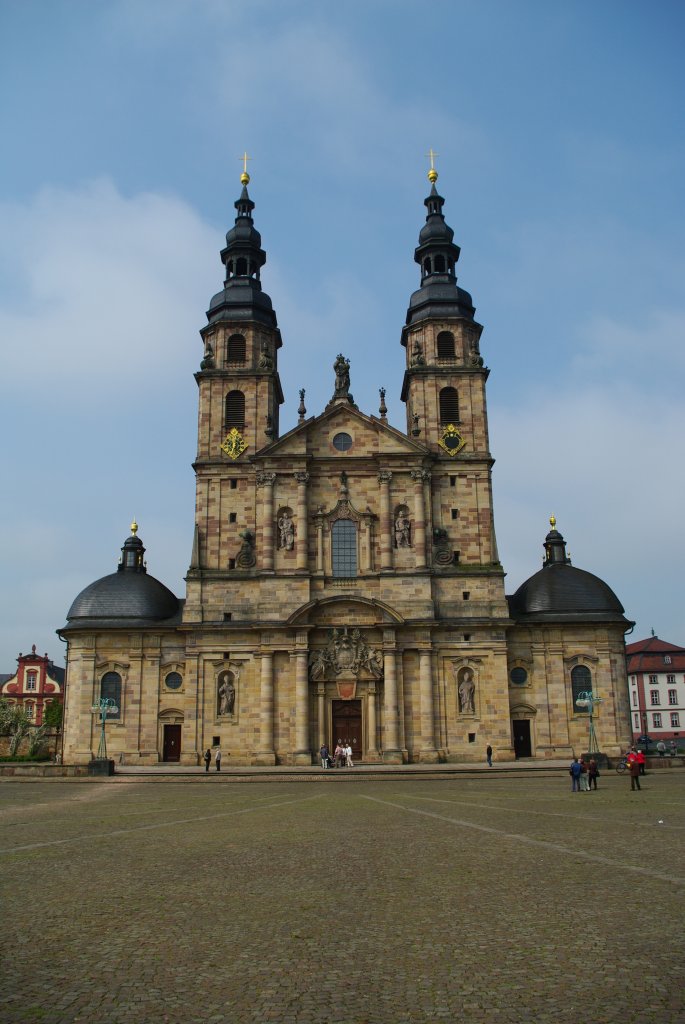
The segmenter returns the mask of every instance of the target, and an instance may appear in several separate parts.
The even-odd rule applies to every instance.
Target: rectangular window
[[[456,475],[451,475],[449,479],[450,479],[450,486],[452,487],[456,487],[457,479]]]
[[[451,508],[451,519],[456,521],[459,517],[459,510],[455,508]]]
[[[230,513],[229,514],[229,523],[235,523],[237,520],[237,513],[233,512],[232,512]]]
[[[37,672],[28,672],[26,678],[26,690],[31,691],[35,691],[37,687]]]
[[[455,550],[454,552],[453,550],[453,563],[457,565],[460,561],[460,552]]]
[[[334,521],[331,533],[332,541],[332,572],[335,577],[349,578],[357,575],[357,532],[355,523],[348,519]]]
[[[637,692],[636,691],[632,691],[631,699],[633,706],[638,706]]]
[[[652,706],[660,706],[660,696],[658,690],[650,690],[650,702]]]
[[[231,477],[230,482],[230,489],[236,489],[237,487],[237,479]]]
[[[229,558],[229,562],[228,566],[229,570],[231,570],[235,569],[236,563],[236,562],[235,558]]]
[[[470,592],[464,590],[463,595],[463,600],[466,601],[470,600]]]
[[[669,689],[668,694],[668,703],[673,706],[678,705],[677,693],[677,689]]]
[[[634,714],[634,726],[635,730],[638,730],[640,725],[639,718],[639,714],[635,713],[637,714]]]
[[[664,663],[670,665],[672,661],[671,656],[669,655],[664,655]]]
[[[658,683],[658,676],[656,675],[649,675],[649,683],[652,685],[657,685]]]
[[[469,642],[471,639],[471,634],[469,633],[467,633],[463,635],[463,638],[465,642]]]
[[[670,723],[672,728],[680,728],[679,716],[679,712],[670,712]]]
[[[667,684],[670,685],[674,685],[676,681],[675,674],[668,674],[666,680]]]
[[[32,719],[34,718],[35,710],[35,705],[31,703],[26,703],[24,706],[27,716]]]
[[[653,728],[662,728],[662,715],[659,713],[653,713],[652,717],[653,723]]]

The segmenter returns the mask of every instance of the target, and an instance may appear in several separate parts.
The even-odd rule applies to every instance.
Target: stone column
[[[392,531],[390,501],[390,483],[392,476],[391,471],[381,471],[378,475],[380,486],[380,504],[381,536],[380,540],[381,560],[380,571],[391,571],[393,567]]]
[[[383,709],[384,727],[383,762],[397,764],[402,763],[402,755],[399,746],[399,716],[396,662],[396,653],[394,647],[390,650],[384,650],[384,705]]]
[[[368,690],[367,701],[367,723],[368,745],[367,754],[369,760],[374,761],[378,760],[377,736],[376,713],[376,691],[375,686],[370,685]]]
[[[308,534],[307,511],[307,483],[310,475],[306,472],[296,472],[294,475],[298,485],[297,504],[297,527],[296,550],[296,572],[306,572],[308,567]]]
[[[264,488],[262,508],[262,550],[261,554],[262,570],[273,571],[274,565],[274,519],[273,496],[273,487],[277,474],[269,472],[257,473],[256,481],[258,487]]]
[[[411,470],[411,476],[414,481],[414,533],[415,567],[420,570],[426,567],[426,536],[425,519],[424,480],[430,476],[423,470]]]
[[[262,651],[261,656],[260,706],[260,730],[259,747],[255,761],[257,764],[268,765],[275,765],[274,736],[274,723],[273,719],[274,705],[273,662],[273,651]]]
[[[432,655],[430,649],[419,649],[419,679],[420,701],[421,735],[421,741],[420,760],[433,763],[438,761],[438,755],[435,745],[434,722],[433,684],[431,667]]]
[[[316,515],[317,547],[317,555],[316,570],[318,574],[322,575],[324,572],[324,540],[323,536],[324,522],[320,507],[319,511]]]
[[[295,740],[294,763],[311,765],[311,751],[309,741],[308,666],[308,650],[296,650],[295,709]]]
[[[317,691],[318,703],[318,726],[319,748],[326,742],[325,737],[325,687],[323,683],[319,683]]]

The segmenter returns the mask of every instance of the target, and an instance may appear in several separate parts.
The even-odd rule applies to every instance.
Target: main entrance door
[[[512,726],[514,741],[515,758],[532,757],[530,720],[522,720],[512,720]]]
[[[362,760],[362,712],[360,698],[351,700],[332,700],[332,725],[331,750],[334,750],[338,740],[342,740],[343,744],[349,743],[353,752],[353,761]]]
[[[163,762],[178,762],[180,759],[181,737],[181,724],[164,724],[163,751]]]

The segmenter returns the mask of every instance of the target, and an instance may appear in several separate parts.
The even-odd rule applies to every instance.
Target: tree
[[[44,706],[43,720],[43,724],[49,728],[59,731],[61,727],[63,714],[63,709],[62,704],[56,701],[50,701]]]
[[[28,715],[21,706],[12,703],[4,698],[0,698],[0,733],[11,736],[9,751],[11,758],[16,755],[22,740],[32,728],[32,721]]]

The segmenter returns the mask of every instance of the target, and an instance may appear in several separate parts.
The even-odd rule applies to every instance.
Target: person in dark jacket
[[[203,756],[203,758],[205,765],[205,771],[209,773],[209,768],[211,760],[211,752],[209,748],[207,748]]]
[[[594,757],[589,759],[588,768],[588,785],[590,790],[594,789],[597,790],[597,779],[599,775],[598,765]]]
[[[580,792],[581,765],[578,759],[574,758],[569,770],[572,780],[572,792]]]
[[[631,779],[631,790],[640,790],[641,788],[639,778],[640,780],[640,764],[636,757],[629,761],[629,771]]]
[[[492,761],[493,751],[492,746],[488,743],[486,750],[486,758],[488,766],[492,767]]]

